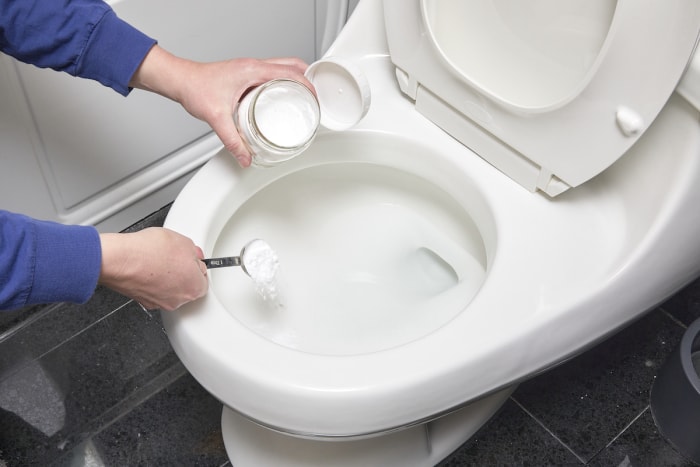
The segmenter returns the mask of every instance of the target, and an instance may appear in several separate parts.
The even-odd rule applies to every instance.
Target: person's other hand
[[[251,164],[251,154],[239,135],[233,120],[233,113],[238,102],[244,93],[251,88],[273,79],[286,78],[301,82],[314,92],[314,86],[303,76],[308,64],[297,58],[279,58],[263,60],[248,58],[242,58],[210,63],[203,63],[182,59],[155,45],[147,55],[141,65],[132,78],[130,83],[132,87],[149,90],[165,96],[181,104],[191,115],[208,123],[231,154],[235,156],[241,166],[246,167]]]
[[[148,310],[158,308],[171,311],[188,302],[204,296],[208,289],[207,269],[202,261],[203,253],[190,239],[169,229],[155,227],[132,233],[100,234],[102,249],[102,267],[99,283],[135,300]]]

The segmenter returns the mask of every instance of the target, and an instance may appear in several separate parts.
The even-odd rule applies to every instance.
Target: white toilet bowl
[[[331,52],[352,60],[366,73],[372,89],[372,106],[362,123],[346,132],[322,132],[308,151],[290,162],[268,169],[240,169],[227,153],[218,154],[188,184],[172,206],[165,225],[192,238],[208,256],[232,256],[251,238],[263,238],[276,249],[281,261],[280,304],[262,301],[241,269],[210,270],[210,294],[162,317],[172,345],[190,373],[226,406],[222,420],[227,451],[235,465],[433,465],[467,439],[501,406],[517,383],[564,360],[599,341],[682,287],[700,273],[700,128],[697,109],[675,93],[652,124],[622,158],[595,178],[553,198],[529,192],[422,116],[400,90],[384,37],[382,4],[363,0]]]

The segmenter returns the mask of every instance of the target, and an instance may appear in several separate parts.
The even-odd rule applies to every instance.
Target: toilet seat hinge
[[[395,71],[398,84],[401,91],[415,101],[417,96],[418,82],[415,77],[411,76],[403,70],[396,66]]]
[[[540,168],[540,169],[536,183],[536,188],[553,198],[572,187],[563,181],[546,168]]]

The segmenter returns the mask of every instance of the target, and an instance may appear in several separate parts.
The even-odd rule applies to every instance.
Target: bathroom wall
[[[0,58],[0,208],[67,223],[95,224],[102,230],[121,229],[173,200],[193,172],[221,147],[207,125],[190,116],[176,104],[153,94],[136,90],[127,99],[96,83],[20,63],[6,56]],[[118,15],[158,40],[161,45],[176,54],[201,61],[209,61],[241,56],[265,57],[278,56],[298,56],[310,62],[320,55],[344,21],[348,8],[348,0],[297,0],[293,2],[282,0],[118,0],[110,2]]]

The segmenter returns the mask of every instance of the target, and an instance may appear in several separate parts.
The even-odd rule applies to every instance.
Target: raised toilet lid
[[[553,197],[594,177],[620,158],[651,124],[675,88],[692,57],[700,29],[700,3],[695,0],[668,0],[648,2],[633,0],[384,0],[387,40],[401,90],[415,101],[418,110],[462,143],[531,191],[540,190]]]

